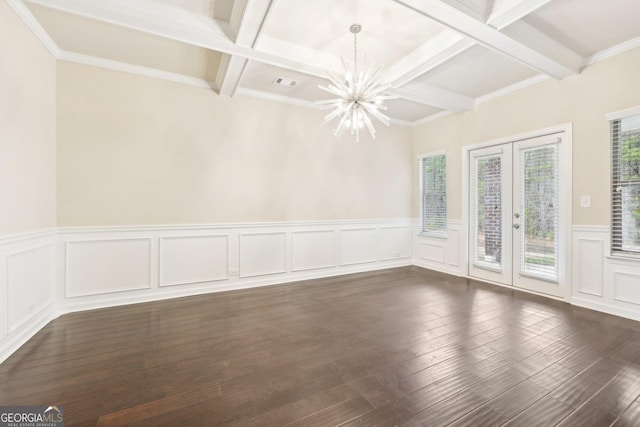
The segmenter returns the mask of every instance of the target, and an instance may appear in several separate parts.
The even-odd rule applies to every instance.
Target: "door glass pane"
[[[502,270],[502,165],[500,156],[476,158],[472,163],[474,183],[473,193],[474,241],[474,265],[497,270]]]
[[[522,150],[520,154],[520,184],[521,204],[522,208],[520,225],[521,257],[520,261],[521,273],[555,281],[558,277],[558,264],[557,260],[558,246],[558,193],[559,189],[558,180],[558,160],[557,145],[545,146]]]

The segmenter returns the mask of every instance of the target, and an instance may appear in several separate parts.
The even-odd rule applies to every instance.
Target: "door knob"
[[[519,213],[514,213],[514,218],[518,219],[520,217]]]
[[[518,224],[513,224],[513,226],[515,229],[519,229],[520,227],[520,225]]]

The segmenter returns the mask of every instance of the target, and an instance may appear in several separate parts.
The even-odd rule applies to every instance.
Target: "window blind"
[[[446,157],[443,153],[437,155],[422,157],[421,162],[421,232],[426,233],[446,233]]]
[[[612,253],[640,256],[640,114],[610,121],[611,130],[612,194],[612,214],[611,245]]]
[[[558,267],[557,262],[559,227],[559,157],[557,144],[549,144],[520,151],[519,162],[519,176],[521,216],[521,225],[519,229],[521,254],[520,259],[520,271],[525,274],[554,281],[558,279]]]

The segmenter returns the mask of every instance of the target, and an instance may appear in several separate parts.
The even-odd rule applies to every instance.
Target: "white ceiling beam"
[[[475,41],[449,29],[446,29],[388,68],[387,74],[395,86],[400,86],[432,70],[475,45]],[[516,22],[552,0],[506,0],[496,2],[486,23],[499,30]],[[560,51],[575,58],[576,54],[561,45]]]
[[[326,79],[325,70],[310,59],[293,56],[290,51],[286,54],[274,48],[275,53],[262,51],[234,42],[236,35],[230,24],[210,18],[204,18],[200,15],[169,4],[155,2],[148,0],[104,0],[100,1],[90,0],[25,0],[31,3],[139,31],[159,36],[250,60],[254,60],[275,66],[300,72]],[[422,84],[388,90],[392,93],[415,102],[455,111],[467,111],[473,109],[473,100],[457,93]],[[339,63],[337,57],[334,63]],[[277,44],[272,40],[271,45]]]
[[[552,1],[553,0],[503,0],[499,2],[495,1],[493,9],[487,20],[487,24],[488,24],[497,29],[502,29],[519,20]]]
[[[559,62],[561,61],[569,65],[575,69],[581,70],[584,62],[584,58],[575,52],[521,19],[509,25],[504,31],[504,33],[516,40],[519,40],[536,46],[536,50],[551,59]]]
[[[475,44],[475,42],[455,32],[448,30],[444,30],[395,63],[387,69],[386,74],[387,78],[391,81],[394,86],[401,86],[426,73],[466,50]]]
[[[525,44],[510,37],[439,0],[394,0],[436,21],[449,28],[474,40],[478,43],[523,64],[544,74],[561,79],[576,74],[580,71],[580,66],[576,66],[571,59],[555,59]]]
[[[248,47],[253,47],[258,38],[271,6],[271,0],[236,0],[234,3],[231,16],[230,25],[235,34],[235,44]],[[218,70],[216,78],[216,84],[219,88],[219,94],[225,96],[233,96],[240,82],[248,61],[246,58],[236,55],[223,54]]]
[[[430,105],[445,110],[455,112],[461,112],[473,110],[475,105],[475,99],[437,87],[421,83],[415,82],[407,84],[400,88],[389,89],[388,92],[404,99],[423,104]]]

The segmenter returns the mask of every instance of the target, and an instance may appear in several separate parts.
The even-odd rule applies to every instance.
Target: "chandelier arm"
[[[323,123],[327,123],[332,120],[336,117],[338,117],[344,113],[347,113],[348,111],[355,103],[353,100],[352,102],[341,107],[338,107],[337,109],[325,116],[325,122]]]
[[[373,140],[376,136],[376,132],[371,120],[367,114],[363,114],[363,120]]]
[[[330,93],[344,99],[345,97],[345,93],[338,88],[332,85],[324,86],[319,85],[320,89]]]
[[[321,110],[324,110],[336,108],[340,107],[344,102],[345,101],[341,99],[339,100],[338,100],[316,101],[314,103],[319,106],[317,107]],[[324,102],[324,104],[323,104],[319,102]]]
[[[363,97],[367,98],[371,98],[384,91],[390,88],[392,86],[389,84],[385,84],[373,87],[368,87],[367,91],[363,91]]]
[[[390,118],[378,110],[377,107],[366,104],[362,104],[362,107],[374,117],[382,123],[388,126],[390,125]]]
[[[341,138],[345,131],[347,127],[346,123],[347,123],[349,115],[345,114],[340,121],[338,126],[334,131],[334,136],[335,136],[339,139]]]

